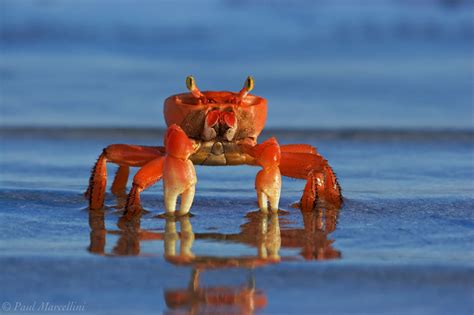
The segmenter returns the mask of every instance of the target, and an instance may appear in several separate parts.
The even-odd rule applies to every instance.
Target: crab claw
[[[255,158],[257,163],[262,166],[262,170],[258,172],[255,183],[255,188],[256,188],[259,207],[263,212],[268,212],[268,203],[270,203],[271,210],[274,212],[278,211],[281,188],[281,175],[279,167],[281,154],[279,145],[275,138],[270,138],[270,139],[257,146],[255,149]]]
[[[177,198],[181,195],[181,201],[179,215],[183,215],[189,212],[191,206],[194,198],[195,191],[195,187],[197,180],[193,163],[189,160],[189,156],[194,152],[196,148],[193,141],[189,139],[185,132],[178,125],[171,125],[168,129],[167,133],[165,137],[166,156],[163,169],[163,179],[165,206],[166,213],[174,214],[176,207]]]
[[[256,146],[254,152],[257,163],[264,168],[270,168],[274,166],[278,166],[280,164],[281,154],[280,148],[276,138],[273,137],[260,144]]]
[[[169,127],[165,136],[164,144],[165,146],[167,155],[180,159],[186,159],[193,153],[195,148],[194,143],[179,126],[174,124]]]

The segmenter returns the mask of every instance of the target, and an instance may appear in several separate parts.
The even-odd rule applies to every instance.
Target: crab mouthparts
[[[211,153],[218,156],[224,154],[225,150],[224,151],[224,146],[221,141],[216,141],[218,142],[215,142],[211,149]]]
[[[237,127],[237,121],[234,112],[228,111],[222,112],[218,110],[213,110],[208,113],[206,117],[202,134],[202,138],[207,141],[218,138],[221,138],[225,140],[230,141],[234,138]]]

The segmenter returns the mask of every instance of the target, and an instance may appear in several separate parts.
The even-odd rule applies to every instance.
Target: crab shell
[[[267,100],[261,97],[249,94],[242,100],[238,99],[239,94],[227,91],[205,91],[201,93],[210,101],[205,104],[196,98],[190,93],[184,93],[173,95],[167,98],[164,103],[164,114],[167,127],[175,124],[181,127],[190,138],[196,139],[200,139],[204,126],[207,113],[213,110],[218,110],[223,112],[230,111],[234,113],[238,127],[235,135],[232,140],[238,140],[248,138],[256,140],[264,127],[267,115]]]

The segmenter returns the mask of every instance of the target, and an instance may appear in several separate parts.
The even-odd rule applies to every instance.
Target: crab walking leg
[[[164,157],[159,157],[149,162],[138,171],[134,177],[133,184],[128,196],[126,207],[124,215],[126,216],[130,216],[140,211],[141,210],[140,193],[148,188],[161,179],[163,175],[163,171]]]
[[[92,170],[87,191],[86,190],[85,195],[89,200],[89,208],[93,210],[100,209],[103,207],[107,180],[106,162],[110,162],[118,164],[122,166],[143,166],[148,162],[164,154],[164,148],[160,147],[152,147],[121,144],[113,144],[115,145],[110,145],[103,150]],[[120,176],[117,180],[116,188],[120,188],[120,185],[125,185],[126,181],[124,171],[119,169],[117,176],[120,174]]]
[[[126,185],[128,180],[129,174],[129,166],[121,165],[120,165],[117,171],[112,185],[111,190],[114,195],[122,195],[125,193],[126,189]]]
[[[107,163],[106,154],[102,153],[99,157],[97,161],[92,170],[89,182],[89,186],[85,194],[89,199],[89,208],[92,210],[97,210],[102,208],[104,203],[106,186],[107,176],[106,161]]]
[[[301,209],[304,211],[312,211],[316,205],[317,200],[321,199],[331,204],[336,207],[340,207],[342,200],[341,190],[334,172],[326,160],[318,154],[294,152],[283,152],[281,159],[280,168],[282,175],[295,178],[305,179],[307,180],[301,201]]]
[[[281,152],[303,153],[306,153],[317,154],[317,149],[314,147],[310,145],[306,144],[287,144],[285,145],[280,145],[280,148]]]

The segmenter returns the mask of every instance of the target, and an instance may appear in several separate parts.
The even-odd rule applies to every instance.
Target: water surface
[[[45,129],[2,129],[2,152],[1,235],[1,256],[3,289],[2,300],[29,303],[46,300],[58,304],[71,302],[84,303],[88,312],[149,313],[194,310],[205,312],[257,312],[283,314],[293,313],[372,314],[444,314],[448,313],[469,314],[473,309],[474,234],[473,197],[473,135],[469,132],[433,133],[425,132],[335,132],[325,131],[285,132],[269,129],[262,137],[277,135],[281,143],[306,142],[315,145],[331,162],[338,174],[345,194],[345,205],[339,210],[321,207],[306,215],[291,206],[300,199],[304,181],[284,179],[280,213],[269,217],[259,215],[253,185],[257,167],[197,167],[198,181],[196,198],[192,209],[193,217],[176,220],[159,218],[164,209],[161,182],[143,194],[143,206],[149,211],[138,221],[126,224],[120,220],[124,199],[107,194],[106,211],[88,211],[83,195],[90,167],[103,146],[116,142],[155,144],[162,136],[162,130],[122,130]]]

